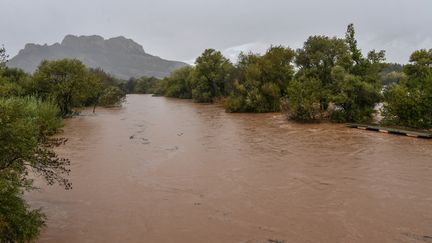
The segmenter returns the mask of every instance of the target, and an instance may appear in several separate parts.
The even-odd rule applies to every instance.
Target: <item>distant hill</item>
[[[95,68],[99,67],[118,78],[127,79],[133,77],[152,76],[160,78],[167,77],[173,70],[187,65],[186,63],[166,60],[146,53],[142,46],[132,40],[121,36],[109,39],[104,39],[103,37],[95,35],[91,36],[79,36],[67,35],[60,44],[56,43],[52,45],[48,45],[26,44],[24,49],[20,50],[16,56],[9,60],[7,66],[20,68],[30,73],[34,72],[42,60],[55,60],[67,58],[73,59],[73,58],[81,60],[86,66]]]

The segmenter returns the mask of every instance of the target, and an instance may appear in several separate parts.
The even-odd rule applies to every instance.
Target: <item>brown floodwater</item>
[[[34,207],[43,207],[48,217],[47,226],[41,234],[39,242],[176,242],[180,243],[203,242],[312,242],[432,242],[432,141],[357,130],[334,124],[299,124],[288,122],[282,114],[229,114],[216,105],[195,104],[189,101],[142,95],[129,95],[123,108],[111,109],[98,109],[96,115],[86,111],[80,116],[67,120],[63,136],[70,139],[58,152],[71,160],[73,190],[65,191],[57,186],[43,188],[27,195]]]

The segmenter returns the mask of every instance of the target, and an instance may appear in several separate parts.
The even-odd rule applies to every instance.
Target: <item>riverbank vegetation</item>
[[[46,217],[41,210],[31,208],[22,197],[25,192],[34,189],[33,180],[36,176],[42,178],[50,185],[58,184],[66,189],[71,189],[71,184],[67,178],[69,161],[60,157],[55,153],[54,148],[64,143],[66,139],[53,137],[62,127],[62,118],[76,114],[80,108],[91,106],[95,107],[99,105],[108,106],[120,104],[126,96],[110,76],[101,70],[97,69],[87,69],[79,60],[43,61],[33,75],[28,74],[19,69],[9,68],[5,65],[7,60],[5,49],[1,47],[0,52],[0,242],[28,242],[34,240],[38,235]]]
[[[428,50],[420,50],[413,53],[410,58],[410,63],[404,67],[404,76],[399,83],[388,86],[385,90],[384,95],[384,121],[389,124],[405,126],[415,128],[432,128],[432,49]]]
[[[421,50],[416,52],[411,56],[410,63],[404,66],[393,63],[385,63],[385,51],[370,50],[365,56],[357,43],[354,26],[350,23],[343,38],[323,36],[312,36],[307,39],[302,47],[296,50],[282,46],[271,46],[263,55],[252,53],[240,53],[237,63],[232,63],[218,51],[211,49],[205,50],[201,56],[196,59],[195,66],[183,68],[172,73],[172,75],[162,80],[155,80],[149,92],[176,98],[190,98],[197,102],[221,102],[228,112],[274,112],[283,111],[289,119],[305,122],[323,121],[371,123],[379,111],[384,117],[381,123],[425,129],[432,128],[431,104],[432,100],[431,83],[431,51]],[[375,108],[382,103],[384,108],[380,111]]]

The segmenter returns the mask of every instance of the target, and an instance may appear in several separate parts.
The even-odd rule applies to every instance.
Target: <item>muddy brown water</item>
[[[63,135],[70,141],[58,150],[60,154],[71,159],[73,190],[65,191],[61,188],[43,186],[41,190],[27,195],[33,206],[42,207],[48,216],[47,225],[38,242],[304,242],[432,242],[432,141],[357,130],[334,124],[297,124],[288,122],[282,114],[227,114],[219,106],[196,104],[188,101],[143,95],[129,95],[123,109],[98,109],[96,115],[84,112],[82,116],[67,120]]]

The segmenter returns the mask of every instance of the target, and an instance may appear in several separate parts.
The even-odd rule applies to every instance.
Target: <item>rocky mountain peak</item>
[[[73,59],[80,59],[87,67],[99,67],[119,78],[126,79],[131,77],[152,76],[162,78],[167,76],[174,70],[180,67],[186,66],[187,64],[180,62],[166,60],[146,53],[141,45],[132,40],[122,36],[106,39],[98,35],[81,36],[71,35],[66,35],[60,44],[58,43],[51,45],[26,44],[24,48],[14,57],[8,62],[8,66],[20,68],[28,72],[34,72],[39,64],[44,60],[57,60],[66,58]]]
[[[82,36],[66,35],[61,44],[61,46],[71,48],[79,48],[108,49],[112,51],[117,51],[131,53],[142,54],[146,54],[142,46],[135,42],[131,39],[128,39],[122,36],[106,39],[98,35]]]

